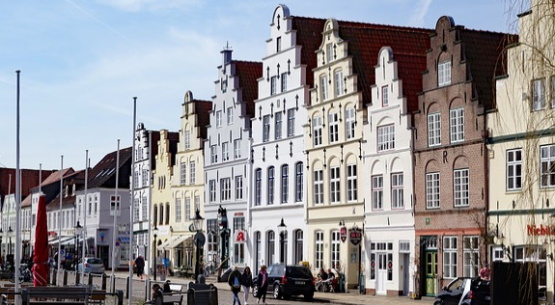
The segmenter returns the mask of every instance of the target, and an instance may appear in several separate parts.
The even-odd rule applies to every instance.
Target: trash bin
[[[339,292],[345,292],[345,277],[344,273],[340,273],[339,276]]]

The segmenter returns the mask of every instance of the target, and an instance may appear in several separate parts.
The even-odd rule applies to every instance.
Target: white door
[[[387,278],[387,254],[385,253],[377,253],[378,261],[377,279],[376,284],[376,293],[379,294],[386,294],[386,289],[385,285]]]

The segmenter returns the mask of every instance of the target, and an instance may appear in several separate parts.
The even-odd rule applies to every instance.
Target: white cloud
[[[412,26],[419,27],[423,27],[425,24],[426,20],[426,16],[431,5],[433,0],[423,0],[419,1],[414,13],[413,13],[409,19],[409,25]]]
[[[149,11],[154,11],[176,9],[180,9],[184,10],[193,7],[198,7],[202,2],[202,0],[98,0],[98,2],[104,5],[110,6],[126,11],[130,11],[134,12],[146,10]]]

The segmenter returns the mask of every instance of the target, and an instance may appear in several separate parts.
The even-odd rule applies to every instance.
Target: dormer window
[[[446,86],[451,84],[451,62],[449,61],[445,61],[438,64],[438,70],[437,68],[438,74],[438,85],[439,87]]]

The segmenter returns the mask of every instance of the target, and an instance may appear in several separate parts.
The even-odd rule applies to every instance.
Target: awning
[[[129,243],[130,239],[129,237],[122,237],[124,236],[118,238],[119,242],[124,243]]]
[[[192,238],[191,236],[183,235],[182,236],[178,236],[178,237],[170,241],[164,249],[169,249],[178,248],[179,245],[183,242],[190,238]]]
[[[59,243],[60,241],[62,245],[65,245],[70,244],[75,242],[74,239],[75,238],[71,236],[67,236],[63,237],[63,236],[60,238],[55,238],[48,241],[49,245],[54,245]]]

